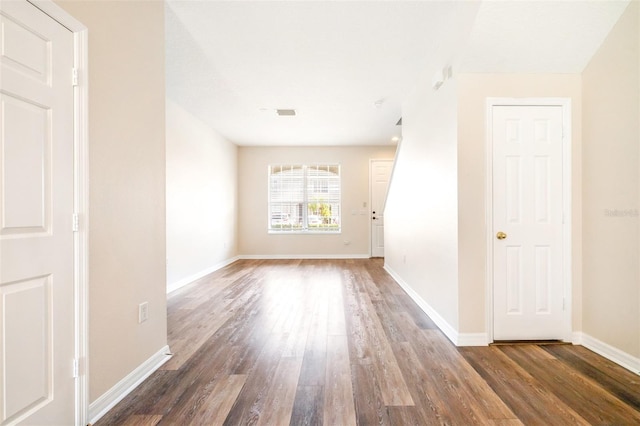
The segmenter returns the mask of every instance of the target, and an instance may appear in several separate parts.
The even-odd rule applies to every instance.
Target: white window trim
[[[334,235],[342,233],[342,167],[340,162],[323,162],[319,163],[311,162],[288,162],[286,163],[273,163],[268,165],[267,170],[267,233],[277,235]],[[290,166],[293,165],[300,165],[303,169],[303,205],[307,207],[302,209],[303,223],[307,226],[297,230],[287,230],[271,229],[271,173],[272,167],[281,166]],[[338,167],[338,173],[340,185],[340,193],[338,202],[340,207],[339,219],[339,227],[335,230],[316,230],[308,228],[308,206],[309,202],[307,188],[307,172],[308,166],[334,166]]]

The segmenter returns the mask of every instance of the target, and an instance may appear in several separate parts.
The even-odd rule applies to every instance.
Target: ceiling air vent
[[[295,109],[277,109],[276,112],[279,116],[296,116],[296,112]]]

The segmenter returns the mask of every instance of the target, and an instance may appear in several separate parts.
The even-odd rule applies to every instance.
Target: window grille
[[[268,231],[273,232],[341,232],[341,192],[340,165],[334,164],[290,164],[288,165],[269,165],[269,206]]]

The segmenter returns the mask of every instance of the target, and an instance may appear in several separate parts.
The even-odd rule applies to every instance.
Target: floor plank
[[[168,342],[175,356],[106,414],[96,425],[239,425],[250,424],[283,425],[531,425],[640,424],[640,377],[579,346],[565,345],[540,346],[535,344],[456,348],[383,268],[383,259],[295,260],[240,260],[168,295]]]
[[[346,335],[328,335],[325,389],[323,419],[324,425],[342,425],[347,426],[356,424],[356,419],[351,377],[351,366],[349,360],[348,344]]]
[[[589,423],[558,398],[554,394],[496,347],[486,347],[484,348],[459,348],[465,358],[516,415],[527,425],[549,425],[557,422],[567,425],[585,425]]]
[[[154,426],[158,424],[162,418],[162,416],[156,415],[132,415],[128,420],[124,422],[123,426]]]
[[[247,375],[229,375],[218,380],[208,396],[190,421],[193,424],[199,424],[222,425],[227,417],[238,395],[242,389],[246,381]],[[184,423],[186,419],[179,419],[180,423]]]
[[[550,346],[543,349],[560,359],[584,375],[591,378],[598,383],[609,392],[636,409],[640,411],[640,377],[585,348],[580,346]]]
[[[263,411],[257,424],[260,425],[284,425],[289,424],[292,414],[298,380],[302,363],[302,358],[289,358],[283,357],[280,361],[277,369],[266,395],[265,406],[269,408]]]
[[[351,366],[354,398],[357,424],[363,425],[386,424],[390,424],[386,404],[384,403],[380,385],[377,381],[373,365],[365,365],[355,364]]]
[[[309,386],[299,385],[296,390],[296,394],[291,418],[290,425],[295,426],[319,425],[323,424],[324,386]]]
[[[632,424],[640,424],[640,413],[632,407],[626,404],[590,378],[582,374],[568,365],[556,359],[546,359],[538,355],[545,350],[539,347],[534,348],[519,346],[504,346],[499,349],[529,372],[537,380],[550,389],[561,400],[573,409],[591,424],[613,424],[617,425]]]

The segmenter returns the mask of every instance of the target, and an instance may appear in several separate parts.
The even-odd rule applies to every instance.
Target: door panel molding
[[[493,247],[495,238],[493,226],[493,107],[501,106],[558,106],[562,108],[562,127],[563,131],[562,144],[562,211],[563,215],[562,232],[562,276],[564,305],[563,326],[564,341],[572,341],[572,277],[571,273],[572,255],[571,235],[572,171],[571,167],[572,151],[571,118],[571,99],[567,98],[487,98],[486,102],[485,193],[485,237],[486,245],[485,308],[487,336],[489,342],[494,342],[494,311],[493,296],[494,262]],[[543,139],[546,133],[544,128],[540,127],[536,129],[536,137]],[[519,129],[513,128],[509,131],[516,136]],[[544,216],[543,208],[539,213]]]

